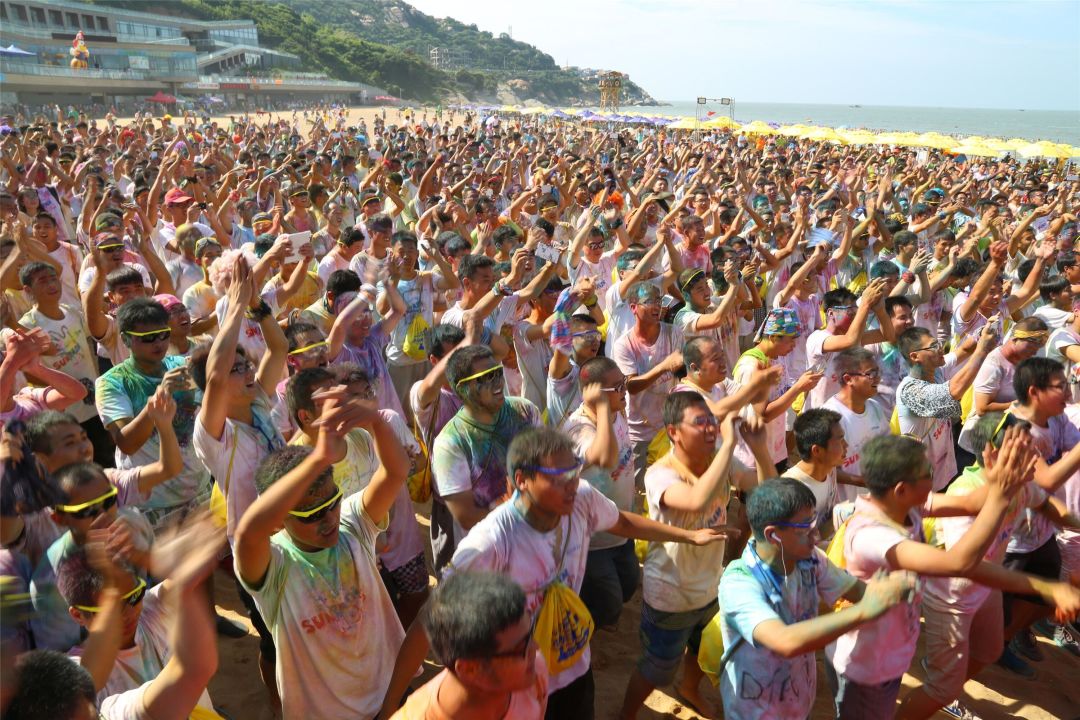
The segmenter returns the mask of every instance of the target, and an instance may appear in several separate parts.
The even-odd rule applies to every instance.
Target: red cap
[[[195,198],[180,188],[174,188],[167,191],[164,202],[166,206],[171,205],[177,205],[192,201]]]

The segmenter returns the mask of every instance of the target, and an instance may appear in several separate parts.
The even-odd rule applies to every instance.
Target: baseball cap
[[[172,188],[166,193],[164,201],[166,206],[173,205],[180,205],[194,200],[193,196],[179,188]]]

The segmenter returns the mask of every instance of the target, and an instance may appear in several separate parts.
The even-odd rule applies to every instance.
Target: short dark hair
[[[286,401],[289,414],[293,421],[299,426],[298,412],[302,410],[309,412],[314,412],[315,406],[312,396],[318,386],[328,383],[333,383],[334,375],[330,370],[320,367],[314,367],[301,370],[290,378],[286,387]]]
[[[460,280],[472,279],[478,271],[484,268],[493,268],[495,264],[493,259],[484,255],[470,254],[461,258],[458,268],[458,276]]]
[[[791,520],[802,509],[815,507],[816,502],[812,491],[798,480],[780,477],[766,480],[750,493],[746,508],[748,521],[755,537],[759,540],[765,540],[764,531],[767,526]]]
[[[295,445],[287,445],[270,454],[259,466],[255,472],[254,481],[257,491],[261,495],[276,481],[294,469],[313,452],[313,448],[309,446]],[[312,487],[332,480],[333,475],[332,468],[328,468],[310,482]]]
[[[811,460],[813,447],[826,448],[831,437],[832,428],[842,420],[840,414],[834,411],[822,408],[814,408],[803,412],[795,419],[794,428],[797,449],[801,459],[807,461]]]
[[[419,243],[417,236],[414,232],[406,230],[401,230],[393,233],[391,237],[391,246],[399,246],[403,244],[407,244],[418,245]]]
[[[300,347],[300,337],[306,334],[314,332],[322,336],[322,330],[313,323],[305,321],[299,321],[289,325],[284,331],[285,336],[288,344],[288,352],[294,351]]]
[[[1057,255],[1056,266],[1059,272],[1063,272],[1066,268],[1080,264],[1080,257],[1074,250],[1064,250]]]
[[[504,224],[495,230],[492,236],[493,243],[497,245],[509,240],[516,241],[519,237],[519,233],[510,224]]]
[[[957,260],[953,267],[950,277],[959,278],[970,277],[979,271],[979,263],[975,260],[969,257],[964,257]]]
[[[709,409],[705,399],[700,393],[692,391],[677,391],[669,394],[665,399],[662,415],[664,426],[678,425],[683,421],[684,413],[688,408],[697,406]]]
[[[206,340],[195,347],[191,352],[188,365],[190,369],[192,378],[196,385],[199,389],[205,391],[207,380],[207,365],[210,352],[212,348],[212,340]],[[235,351],[236,354],[247,359],[247,352],[241,345],[237,344]]]
[[[591,383],[601,382],[601,378],[611,371],[620,369],[614,361],[603,355],[599,355],[583,363],[579,370],[579,383],[582,388]]]
[[[79,708],[96,700],[94,682],[88,670],[65,654],[54,650],[32,650],[18,656],[15,661],[16,677],[13,684],[14,694],[5,712],[5,717],[11,720],[70,720]]]
[[[893,235],[893,242],[894,248],[898,248],[901,246],[907,246],[916,244],[918,242],[918,238],[916,234],[907,230],[901,230]]]
[[[385,213],[378,213],[370,218],[366,224],[369,232],[384,232],[388,233],[392,232],[393,226],[393,219]]]
[[[1060,293],[1070,287],[1069,281],[1062,275],[1056,275],[1056,276],[1045,278],[1040,282],[1039,290],[1041,299],[1045,302],[1050,300],[1052,296]]]
[[[336,298],[347,292],[360,292],[362,284],[360,277],[353,271],[349,269],[340,269],[332,272],[327,280],[326,287],[326,293],[332,293]]]
[[[80,425],[79,421],[70,413],[52,410],[45,410],[34,415],[27,421],[26,426],[25,438],[32,451],[47,454],[51,454],[53,450],[51,431],[58,425],[67,424]]]
[[[445,323],[441,323],[425,331],[427,338],[427,352],[439,361],[451,350],[461,343],[465,337],[464,330],[457,326]]]
[[[1032,387],[1042,390],[1047,388],[1055,374],[1064,373],[1064,366],[1058,361],[1041,357],[1031,357],[1023,361],[1017,366],[1013,380],[1013,387],[1018,403],[1027,404],[1031,398],[1029,392]]]
[[[865,362],[870,361],[874,361],[876,366],[876,358],[874,354],[860,346],[855,346],[836,353],[832,358],[833,368],[836,375],[842,385],[846,384],[843,379],[845,375],[857,373]]]
[[[331,367],[331,372],[336,384],[346,385],[363,382],[372,383],[372,378],[368,371],[356,363],[341,363]]]
[[[562,452],[576,453],[574,444],[567,435],[554,428],[541,426],[527,428],[514,437],[507,451],[507,471],[512,483],[517,470],[532,466],[541,466],[545,464],[544,459]]]
[[[19,279],[22,285],[26,287],[30,287],[32,283],[34,275],[43,271],[48,271],[58,276],[59,275],[53,266],[40,261],[31,261],[22,267],[19,273]]]
[[[824,294],[823,301],[825,309],[829,309],[851,305],[857,303],[857,296],[850,290],[846,288],[840,287],[828,291]]]
[[[111,291],[121,286],[128,285],[138,285],[141,287],[145,285],[143,277],[137,269],[128,265],[122,265],[109,273],[106,277],[106,281],[107,289]]]
[[[870,278],[874,279],[887,276],[897,275],[901,274],[899,268],[892,260],[880,260],[873,263],[870,268]]]
[[[891,296],[886,298],[884,306],[887,314],[890,318],[893,316],[897,307],[905,307],[910,310],[913,309],[912,303],[908,300],[906,296],[900,295],[902,296]]]
[[[910,353],[919,349],[922,345],[925,338],[933,336],[928,329],[919,326],[915,326],[904,331],[897,340],[897,344],[904,360],[910,365]]]
[[[452,388],[460,396],[460,389],[457,384],[461,379],[473,374],[473,366],[475,361],[485,359],[494,359],[494,355],[490,348],[482,345],[468,345],[457,349],[451,354],[446,366],[446,374]]]
[[[105,577],[90,565],[85,546],[73,546],[69,552],[63,557],[58,566],[56,576],[56,586],[61,596],[69,606],[96,606],[105,583]]]
[[[706,349],[713,345],[718,344],[718,340],[705,334],[688,339],[684,344],[683,353],[684,365],[688,373],[692,365],[700,365],[703,361]]]
[[[169,314],[159,302],[149,298],[134,298],[122,304],[116,313],[117,327],[121,333],[133,332],[138,325],[152,326],[156,329],[168,326]],[[130,338],[125,333],[124,338],[125,344],[129,344]]]
[[[100,466],[92,462],[76,462],[64,466],[53,473],[54,479],[70,500],[70,491],[87,485],[94,481],[101,480],[108,482],[108,477]]]
[[[452,673],[457,659],[490,657],[497,650],[497,635],[520,620],[526,609],[526,596],[521,587],[507,575],[494,573],[461,571],[453,573],[439,584],[433,593],[423,623],[436,659]]]
[[[860,465],[866,487],[874,498],[882,498],[899,482],[911,483],[915,481],[927,466],[926,447],[917,440],[906,436],[884,435],[875,437],[863,446]]]

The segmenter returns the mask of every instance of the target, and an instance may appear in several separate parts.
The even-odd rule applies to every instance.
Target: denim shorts
[[[645,678],[656,687],[667,685],[673,680],[687,648],[696,653],[700,646],[702,632],[718,611],[718,602],[714,600],[702,608],[680,612],[664,612],[652,608],[646,603],[642,603],[642,616],[639,636],[643,649],[643,655],[638,664],[638,669]]]

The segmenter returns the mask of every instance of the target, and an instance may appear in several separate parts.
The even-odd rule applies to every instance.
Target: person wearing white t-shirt
[[[1069,402],[1073,404],[1080,403],[1080,312],[1075,312],[1067,324],[1051,334],[1046,347],[1046,357],[1061,363],[1065,370],[1066,379],[1069,385]]]
[[[821,380],[824,374],[808,370],[794,380],[783,375],[778,384],[772,385],[753,399],[750,410],[745,413],[745,417],[759,417],[765,422],[770,459],[780,473],[787,469],[788,453],[786,437],[787,416],[798,395],[811,389]],[[733,381],[746,386],[757,371],[770,370],[775,366],[782,366],[780,359],[791,353],[797,342],[801,325],[796,312],[792,309],[780,307],[769,310],[759,334],[759,339],[755,346],[743,353],[732,372]],[[747,466],[756,466],[756,461],[749,451],[741,447],[736,450],[736,457]]]
[[[986,468],[987,491],[956,496],[932,494],[933,468],[923,445],[911,437],[890,435],[874,439],[867,447],[863,460],[864,479],[870,494],[857,499],[854,513],[847,522],[843,545],[847,572],[865,581],[880,571],[906,571],[932,576],[961,576],[991,587],[1040,597],[1071,616],[1080,608],[1080,588],[1019,573],[982,560],[996,537],[1013,498],[1023,487],[1038,453],[1015,428],[1008,428],[993,464]],[[901,603],[872,622],[841,635],[825,649],[826,669],[833,687],[837,718],[893,717],[902,677],[913,660],[920,630],[920,612],[923,590],[918,588],[912,602]],[[924,516],[944,516],[965,514],[977,516],[960,541],[945,551],[926,543],[922,523]]]
[[[683,343],[682,331],[672,325],[661,321],[662,308],[660,291],[650,283],[640,282],[631,287],[628,297],[636,323],[629,332],[614,340],[613,358],[626,376],[630,400],[627,413],[631,439],[635,444],[635,458],[636,476],[640,482],[644,479],[649,444],[662,428],[661,416],[665,398],[675,383],[673,374],[683,367],[682,347]]]
[[[276,678],[284,717],[361,718],[368,720],[378,714],[389,678],[385,669],[392,666],[404,633],[378,572],[375,549],[376,537],[387,525],[389,512],[408,473],[408,457],[388,422],[374,409],[339,385],[316,398],[323,403],[319,433],[313,448],[292,445],[274,452],[260,467],[255,476],[260,495],[239,521],[233,547],[235,568],[242,585],[249,591],[272,633],[277,650]],[[367,488],[346,498],[333,480],[333,466],[347,455],[347,431],[360,426],[373,436],[379,464]]]
[[[957,446],[970,453],[974,453],[979,449],[971,444],[969,437],[979,418],[986,413],[1006,410],[1016,398],[1013,383],[1016,368],[1022,361],[1039,353],[1048,339],[1047,325],[1037,317],[1027,317],[1015,324],[1011,331],[1008,339],[999,346],[990,351],[980,367],[972,385],[973,399],[971,411],[963,425],[957,441]]]
[[[824,373],[822,380],[807,394],[802,410],[820,407],[839,390],[840,382],[830,360],[835,353],[858,345],[895,341],[892,325],[884,307],[885,282],[880,278],[871,281],[859,299],[849,289],[839,288],[827,292],[824,297],[826,328],[812,331],[806,342],[807,367],[815,371]],[[871,311],[877,316],[879,329],[866,331],[867,319]]]
[[[485,332],[485,342],[491,337],[499,335],[503,325],[518,318],[522,310],[546,288],[550,279],[558,269],[556,263],[548,263],[522,290],[514,290],[532,270],[534,259],[525,248],[515,251],[510,274],[497,282],[494,267],[494,261],[486,256],[473,254],[464,256],[459,263],[458,274],[462,287],[461,299],[443,313],[440,323],[465,327],[464,314],[470,311],[484,319]]]
[[[116,660],[98,694],[98,702],[104,702],[106,698],[139,688],[156,677],[162,672],[172,653],[169,643],[169,630],[173,623],[174,610],[169,600],[175,593],[174,585],[168,581],[147,589],[145,580],[134,573],[120,570],[118,580],[120,591],[129,595],[128,606],[132,600],[139,600],[126,614]],[[97,589],[104,581],[103,574],[91,565],[86,548],[79,548],[67,556],[60,564],[57,573],[57,584],[64,599],[69,606],[68,612],[81,627],[89,628],[98,613],[87,610],[99,606],[100,594]],[[197,704],[204,712],[214,710],[211,700],[205,689]],[[81,660],[86,647],[80,644],[69,651],[72,659]]]
[[[634,481],[633,450],[625,417],[625,377],[616,364],[607,357],[593,357],[583,364],[579,379],[584,397],[581,405],[567,415],[560,427],[574,442],[578,453],[584,461],[582,476],[592,487],[614,502],[620,511],[632,511],[636,492]],[[624,538],[600,532],[592,535],[581,593],[582,599],[599,628],[615,628],[623,606],[634,594],[639,584],[640,573],[633,543]]]
[[[679,277],[680,289],[687,302],[675,315],[674,324],[682,329],[685,337],[706,336],[714,338],[723,346],[729,368],[734,366],[738,356],[738,343],[739,305],[743,301],[745,286],[732,261],[728,261],[723,268],[723,278],[727,285],[723,296],[714,307],[708,275],[700,269],[686,269]],[[718,274],[714,271],[713,278]]]
[[[580,277],[573,287],[564,289],[559,296],[549,323],[551,358],[546,369],[546,400],[547,424],[556,427],[581,404],[582,398],[579,371],[584,364],[597,356],[602,340],[598,327],[603,323],[604,317],[600,309],[592,278]],[[589,314],[571,314],[579,305],[585,307]]]
[[[1039,318],[1045,322],[1051,333],[1063,327],[1072,319],[1073,311],[1073,293],[1068,280],[1062,274],[1044,278],[1039,287],[1040,298],[1043,304],[1034,311],[1034,316]]]
[[[838,353],[833,363],[841,385],[839,391],[822,406],[838,414],[848,450],[837,472],[839,501],[844,502],[854,502],[862,485],[860,460],[863,447],[871,438],[891,433],[889,415],[875,398],[881,377],[874,355],[864,348],[856,347]]]
[[[902,379],[897,389],[896,412],[901,433],[917,439],[925,445],[930,456],[935,490],[942,490],[958,474],[952,435],[952,423],[961,416],[961,400],[974,380],[979,368],[998,338],[992,325],[984,325],[974,352],[963,366],[959,366],[960,358],[955,354],[944,355],[939,342],[925,328],[915,327],[903,332],[898,342],[900,351],[910,365],[909,375]]]
[[[82,606],[95,614],[79,663],[57,651],[35,650],[21,654],[14,662],[14,673],[4,717],[38,717],[43,696],[50,699],[50,720],[73,720],[96,717],[106,720],[141,720],[188,717],[205,695],[207,686],[218,667],[217,641],[212,616],[202,586],[218,563],[224,537],[209,521],[190,526],[165,547],[159,546],[150,557],[154,575],[167,578],[167,590],[177,597],[175,619],[170,625],[168,646],[172,653],[159,674],[137,687],[108,697],[98,705],[96,687],[105,687],[116,664],[126,611],[132,598],[145,590],[145,584],[137,583],[131,593],[131,575],[123,573],[104,552],[93,552],[94,564],[105,578],[94,606]]]
[[[795,438],[800,461],[783,473],[782,477],[795,479],[811,490],[815,499],[815,527],[822,538],[829,539],[834,529],[832,523],[833,509],[840,501],[838,493],[837,472],[847,453],[847,445],[840,415],[833,411],[821,408],[814,408],[800,413],[795,422]]]
[[[615,340],[629,332],[636,322],[628,299],[630,290],[637,282],[647,282],[653,285],[663,293],[672,282],[675,276],[670,273],[660,275],[654,272],[654,267],[662,251],[669,247],[673,247],[670,233],[666,236],[666,242],[655,243],[646,252],[636,248],[631,248],[620,255],[616,263],[617,281],[607,289],[605,302],[608,324],[606,336],[608,340],[605,347],[605,354],[613,359]],[[681,273],[681,261],[678,261],[679,270]]]
[[[695,391],[671,392],[663,405],[663,421],[672,449],[649,468],[644,479],[649,516],[666,525],[689,531],[726,525],[731,486],[747,491],[769,476],[764,428],[760,421],[753,433],[743,426],[742,436],[758,458],[758,473],[748,469],[732,456],[737,442],[736,427],[744,421],[735,413],[729,413],[719,424],[702,396]],[[643,603],[640,630],[643,640],[643,654],[629,681],[619,718],[632,719],[653,689],[670,684],[681,666],[683,675],[677,691],[695,708],[706,708],[698,687],[703,675],[697,661],[701,632],[717,612],[717,587],[724,567],[725,545],[720,543],[695,548],[672,542],[650,542],[644,564]]]
[[[515,437],[507,453],[508,474],[515,489],[513,497],[480,520],[458,546],[452,560],[443,573],[445,577],[461,571],[488,571],[508,575],[526,591],[528,610],[539,613],[552,582],[562,582],[570,591],[579,592],[583,582],[591,535],[600,530],[621,537],[709,546],[726,538],[725,530],[713,527],[688,530],[663,524],[631,512],[620,512],[614,503],[580,478],[582,467],[573,442],[558,430],[542,427],[526,429]],[[567,668],[551,675],[546,719],[593,720],[594,687],[590,662],[589,634],[581,637],[579,647],[567,649],[576,660]],[[394,709],[424,657],[428,643],[423,630],[414,624],[405,642],[383,705],[384,709]]]
[[[607,289],[612,286],[617,259],[626,248],[620,244],[625,234],[618,234],[620,245],[608,251],[604,250],[606,242],[603,232],[597,226],[587,222],[582,226],[567,252],[567,263],[572,283],[583,277],[587,277],[593,279],[598,301],[602,310],[607,312]]]
[[[1037,249],[1033,268],[1021,287],[1005,297],[1003,291],[1004,269],[1009,246],[1004,242],[994,242],[989,246],[990,261],[962,303],[954,307],[952,322],[952,336],[954,346],[958,346],[965,336],[972,336],[996,314],[1000,316],[999,322],[1008,316],[1018,321],[1021,317],[1022,310],[1038,296],[1041,279],[1047,259],[1056,251],[1055,243],[1051,240],[1040,245]]]

